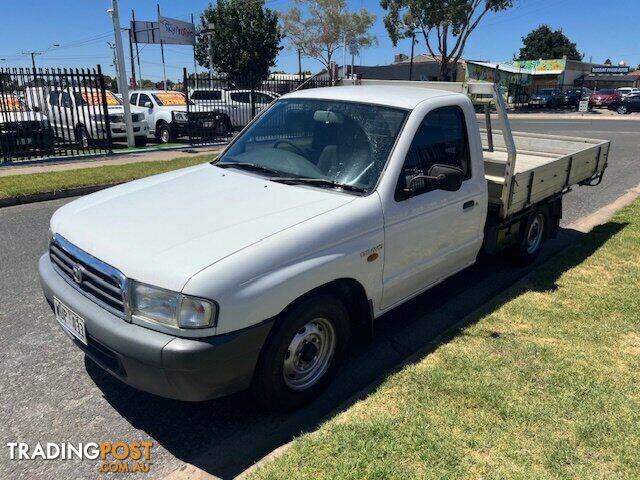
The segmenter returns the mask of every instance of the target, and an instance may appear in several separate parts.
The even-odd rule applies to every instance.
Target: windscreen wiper
[[[322,187],[331,188],[360,193],[366,193],[367,189],[364,188],[346,184],[342,184],[328,179],[305,177],[274,177],[269,179],[270,181],[288,184],[307,184]]]
[[[235,168],[266,173],[273,175],[277,175],[281,173],[275,170],[252,163],[246,162],[217,162],[212,165],[222,168]]]

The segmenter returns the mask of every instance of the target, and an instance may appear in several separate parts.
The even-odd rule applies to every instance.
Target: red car
[[[612,89],[602,89],[592,94],[589,99],[589,108],[607,108],[611,103],[619,101],[623,97],[616,90]]]

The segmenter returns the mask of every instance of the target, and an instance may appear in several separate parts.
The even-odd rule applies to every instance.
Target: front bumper
[[[67,333],[78,347],[101,367],[117,378],[135,388],[168,398],[187,401],[200,401],[212,399],[246,389],[250,384],[260,351],[273,324],[273,319],[242,330],[212,337],[195,339],[180,338],[151,330],[125,321],[99,306],[80,293],[55,271],[47,253],[40,258],[39,265],[40,280],[46,300],[52,305],[54,296],[84,319],[88,342],[86,346]]]

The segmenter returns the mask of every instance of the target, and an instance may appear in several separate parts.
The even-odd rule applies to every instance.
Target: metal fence
[[[187,108],[189,138],[192,143],[219,141],[228,137],[248,124],[251,120],[280,96],[295,90],[332,86],[333,82],[327,78],[315,76],[273,75],[266,80],[255,82],[249,77],[234,80],[206,75],[188,75],[186,68],[183,73],[183,89],[188,99]]]
[[[118,101],[110,91],[106,91],[104,77],[99,66],[95,69],[34,69],[12,68],[0,69],[0,163],[43,158],[55,156],[73,156],[91,153],[102,153],[112,150],[112,137],[108,105]]]

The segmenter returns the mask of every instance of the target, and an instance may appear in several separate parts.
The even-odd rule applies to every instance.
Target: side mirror
[[[152,102],[148,101],[144,103],[144,107],[146,108],[153,109],[153,105]]]
[[[464,180],[464,172],[459,168],[446,165],[436,164],[431,167],[429,171],[429,175],[418,175],[412,178],[407,186],[403,191],[405,198],[411,198],[416,194],[436,190],[453,191],[458,191],[461,187]]]

